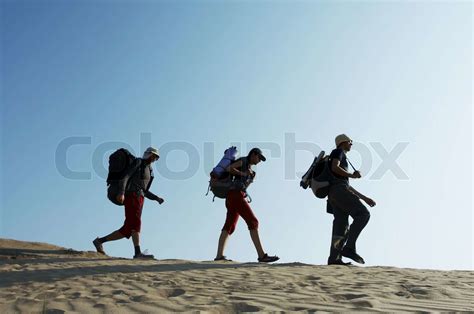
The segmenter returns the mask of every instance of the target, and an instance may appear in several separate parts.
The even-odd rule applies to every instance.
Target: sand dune
[[[110,257],[91,252],[81,252],[46,244],[0,239],[0,313],[33,312],[54,313],[71,312],[94,313],[186,311],[228,312],[279,311],[345,311],[352,310],[375,311],[474,311],[474,271],[445,271],[372,267],[317,266],[298,263],[265,265],[254,263],[212,262],[200,262],[180,260],[138,261]]]

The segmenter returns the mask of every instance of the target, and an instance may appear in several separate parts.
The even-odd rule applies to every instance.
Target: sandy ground
[[[209,312],[301,311],[474,311],[474,271],[444,271],[371,267],[319,266],[298,263],[265,265],[250,263],[172,260],[148,261],[138,261],[108,257],[92,252],[81,252],[46,244],[0,239],[0,313],[30,313],[34,312],[51,313],[76,312],[86,313],[123,312],[204,311]]]

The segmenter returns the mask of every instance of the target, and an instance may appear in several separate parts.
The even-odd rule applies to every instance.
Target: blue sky
[[[270,1],[261,2],[167,1],[1,1],[1,180],[0,237],[53,243],[82,250],[92,250],[91,239],[119,228],[123,221],[123,209],[110,203],[105,196],[105,181],[98,169],[104,165],[111,149],[127,145],[139,156],[149,143],[161,149],[163,156],[155,166],[156,178],[152,191],[166,199],[163,205],[145,201],[141,245],[160,258],[207,260],[213,258],[226,210],[223,201],[205,197],[209,170],[231,143],[240,144],[244,154],[257,142],[268,153],[268,161],[257,166],[257,179],[249,191],[253,198],[252,206],[259,220],[264,249],[288,262],[326,263],[333,217],[325,213],[325,203],[300,188],[296,173],[304,172],[313,159],[313,152],[292,149],[291,138],[304,143],[297,147],[318,147],[330,152],[336,134],[346,133],[356,141],[349,157],[357,167],[363,165],[363,178],[352,182],[354,187],[377,201],[369,224],[358,241],[358,249],[370,265],[449,269],[473,269],[472,156],[472,4],[466,2],[302,2]],[[253,261],[257,259],[245,223],[241,220],[225,254],[236,260]],[[380,179],[373,176],[384,161],[374,146],[390,152],[401,143],[408,144],[395,161],[409,178],[404,180],[387,170]],[[67,165],[70,170],[89,173],[89,179],[74,179],[64,175],[64,163],[56,158],[61,141],[73,137],[83,138],[88,144],[74,145],[67,150]],[[123,240],[105,245],[109,255],[131,257],[131,242]]]

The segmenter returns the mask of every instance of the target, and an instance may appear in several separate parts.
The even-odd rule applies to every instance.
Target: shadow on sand
[[[101,262],[114,261],[114,265],[106,265],[80,266],[74,267],[45,269],[16,271],[0,272],[0,287],[7,287],[18,284],[29,282],[53,282],[79,276],[97,275],[119,273],[155,272],[188,271],[195,270],[218,269],[238,268],[259,267],[264,265],[274,267],[290,266],[295,267],[307,265],[300,263],[278,264],[273,265],[254,263],[226,263],[209,261],[199,262],[191,262],[176,260],[174,264],[169,264],[170,260],[158,261],[140,261],[126,260],[126,263],[117,265],[117,262],[125,261],[125,259],[112,258],[108,257],[98,258],[87,258],[61,257],[60,255],[71,254],[69,250],[32,250],[10,249],[0,249],[0,255],[12,255],[11,252],[26,254],[50,254],[59,256],[40,258],[31,258],[7,260],[0,260],[0,265],[11,264],[28,265],[40,263],[46,264],[53,263],[88,262],[101,261]],[[73,251],[77,254],[86,254],[88,253]]]

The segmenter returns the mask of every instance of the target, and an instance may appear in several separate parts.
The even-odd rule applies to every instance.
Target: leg
[[[328,259],[328,263],[340,260],[341,258],[341,251],[343,247],[345,242],[348,224],[348,214],[344,212],[344,211],[333,204],[332,206],[334,218],[333,223],[332,235],[330,251],[330,255]]]
[[[124,225],[120,231],[128,238],[132,237],[132,241],[134,246],[134,258],[142,255],[140,247],[140,242],[141,220],[142,210],[144,201],[144,197],[140,195],[134,193],[126,194],[124,203],[125,207],[126,219]],[[152,257],[152,255],[149,256]]]
[[[250,235],[255,247],[257,251],[258,257],[261,258],[265,255],[260,239],[259,234],[257,229],[252,229],[254,230],[250,230]]]
[[[245,199],[244,195],[242,193],[236,201],[237,210],[240,215],[244,219],[247,224],[250,234],[253,243],[257,252],[259,260],[265,256],[265,252],[262,244],[260,239],[258,230],[259,224],[258,220],[254,214],[249,204]]]
[[[229,235],[228,231],[224,230],[222,230],[220,235],[218,243],[218,247],[216,257],[216,259],[220,259],[220,258],[224,257],[224,252],[227,241],[230,235]]]
[[[234,192],[230,191],[226,200],[226,207],[227,209],[226,220],[219,237],[218,246],[215,260],[224,258],[224,253],[225,247],[230,236],[235,230],[238,221],[239,215],[235,209]]]
[[[97,252],[102,253],[100,254],[105,254],[105,252],[102,244],[109,241],[113,241],[121,239],[125,237],[119,230],[116,230],[108,235],[101,238],[96,238],[93,242],[93,243],[96,248]]]
[[[136,231],[132,231],[132,234],[131,235],[133,244],[135,247],[140,245],[140,233]]]
[[[121,239],[125,237],[119,230],[117,230],[102,238],[99,238],[99,240],[102,244],[103,243],[110,241],[113,241]]]
[[[356,207],[350,211],[350,214],[353,219],[353,221],[349,229],[346,246],[347,247],[356,251],[356,242],[360,234],[367,224],[370,218],[370,214],[366,207],[362,203],[361,205]]]
[[[356,253],[356,242],[361,232],[367,224],[371,215],[365,206],[364,206],[356,195],[347,189],[340,189],[337,194],[337,198],[334,199],[334,203],[337,203],[337,207],[343,210],[353,218],[353,221],[347,234],[347,241],[341,252],[342,256],[349,258],[359,263],[364,264],[365,262],[363,258]]]

